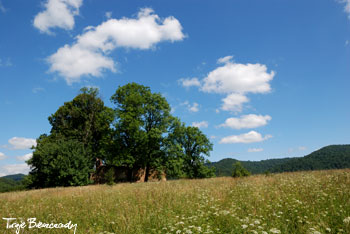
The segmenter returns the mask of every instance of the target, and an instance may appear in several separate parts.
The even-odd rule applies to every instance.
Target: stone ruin
[[[113,170],[114,174],[114,183],[125,182],[145,182],[146,176],[146,168],[136,167],[132,168],[123,166],[104,165],[101,159],[96,159],[96,168],[94,173],[92,173],[90,179],[94,181],[95,184],[102,184],[106,183],[106,174],[109,170]],[[166,181],[166,175],[164,171],[160,172],[154,169],[150,169],[148,176],[148,182],[161,181]]]

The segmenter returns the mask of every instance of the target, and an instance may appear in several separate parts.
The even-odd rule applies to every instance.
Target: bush
[[[115,180],[115,175],[114,168],[109,168],[111,169],[108,169],[104,176],[105,182],[109,185],[113,185]]]
[[[236,162],[233,166],[234,167],[232,175],[232,177],[242,177],[249,176],[251,173],[246,169],[242,166],[240,162]]]

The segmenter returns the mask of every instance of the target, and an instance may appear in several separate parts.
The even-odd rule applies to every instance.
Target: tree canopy
[[[89,183],[89,172],[93,169],[96,158],[105,158],[109,151],[108,147],[110,143],[111,133],[110,125],[114,118],[114,114],[112,109],[105,106],[102,100],[99,96],[98,90],[93,88],[82,88],[80,94],[75,97],[72,101],[64,103],[57,111],[48,118],[52,127],[49,135],[42,134],[37,140],[37,145],[34,149],[33,156],[27,163],[31,168],[29,179],[29,187],[48,187],[59,186],[84,185]]]
[[[72,101],[67,102],[48,118],[52,127],[49,135],[42,134],[37,140],[37,145],[34,149],[33,157],[27,162],[32,168],[28,179],[32,187],[42,187],[84,185],[89,183],[89,175],[94,169],[96,159],[102,160],[105,165],[114,166],[122,166],[132,168],[143,168],[146,172],[145,182],[150,170],[164,171],[172,178],[201,178],[214,176],[214,169],[210,169],[205,166],[205,157],[209,156],[213,146],[208,139],[198,128],[186,126],[181,121],[170,114],[170,106],[165,98],[160,93],[152,93],[150,88],[136,83],[130,83],[118,88],[110,100],[114,106],[111,108],[104,105],[97,89],[82,88],[80,93]]]

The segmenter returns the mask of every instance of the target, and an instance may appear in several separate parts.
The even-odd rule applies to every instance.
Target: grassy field
[[[259,175],[241,179],[225,178],[218,178],[198,180],[184,180],[148,183],[88,186],[84,187],[46,189],[33,191],[5,193],[0,195],[0,217],[16,218],[18,223],[21,217],[27,224],[19,233],[74,233],[74,230],[62,229],[28,228],[28,218],[36,218],[36,222],[40,221],[44,223],[66,223],[70,221],[77,226],[76,233],[249,233],[350,233],[350,170],[335,170],[333,171],[322,171],[278,174],[269,176]],[[6,229],[6,220],[0,220],[0,233],[15,233],[15,229]]]

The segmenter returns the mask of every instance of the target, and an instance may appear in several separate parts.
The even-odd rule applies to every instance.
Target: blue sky
[[[245,160],[259,160],[271,158],[302,156],[329,144],[349,144],[350,96],[350,0],[292,0],[233,0],[123,1],[93,0],[40,0],[36,1],[0,0],[0,124],[0,176],[29,171],[24,161],[31,156],[30,147],[39,135],[51,131],[47,118],[65,102],[75,97],[83,86],[98,87],[105,104],[112,107],[109,99],[118,87],[130,82],[137,82],[151,87],[152,91],[162,93],[171,105],[173,114],[189,125],[198,126],[213,142],[214,148],[209,159],[215,161],[229,157]]]

